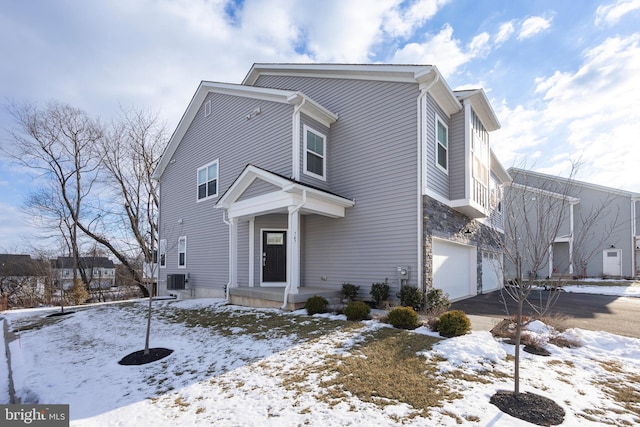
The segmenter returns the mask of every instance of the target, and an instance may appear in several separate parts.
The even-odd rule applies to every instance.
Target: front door
[[[622,276],[621,261],[621,249],[616,249],[612,248],[603,251],[603,276]]]
[[[282,283],[286,282],[286,231],[263,231],[262,236],[262,282],[272,282]]]

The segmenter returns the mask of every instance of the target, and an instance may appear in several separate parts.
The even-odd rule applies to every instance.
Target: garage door
[[[482,259],[482,292],[484,293],[493,291],[499,289],[503,284],[502,261],[502,254],[496,252],[484,251]]]
[[[433,239],[433,279],[434,287],[441,289],[449,295],[449,299],[452,301],[476,295],[477,291],[476,249],[472,246],[464,245],[437,239]]]

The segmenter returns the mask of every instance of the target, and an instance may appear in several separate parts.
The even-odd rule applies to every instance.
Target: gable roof
[[[227,210],[232,217],[231,211],[239,205],[247,205],[235,210],[245,213],[248,209],[256,210],[263,214],[270,210],[281,210],[293,204],[299,204],[303,211],[320,214],[331,217],[343,217],[345,208],[355,206],[355,201],[316,187],[286,177],[251,164],[248,164],[236,179],[220,198],[214,208]],[[258,178],[276,187],[277,191],[255,198],[260,200],[257,204],[250,200],[238,202],[238,200],[250,185]],[[285,196],[284,198],[279,196],[273,197],[277,193]],[[304,196],[300,200],[300,195]]]
[[[98,256],[96,257],[79,257],[78,260],[79,264],[85,268],[115,268],[115,264],[109,259],[105,257]],[[71,269],[74,265],[74,261],[73,257],[59,257],[56,259],[51,261],[53,268],[58,269]]]
[[[640,193],[633,192],[586,182],[543,173],[511,167],[507,170],[509,174],[514,177],[526,175],[537,178],[556,181],[556,182],[565,184],[569,183],[576,186],[609,193],[640,200]]]
[[[39,261],[32,259],[30,255],[16,254],[0,254],[0,276],[7,276],[23,277],[36,276],[44,276],[43,269],[39,267]]]
[[[428,89],[430,93],[445,112],[450,115],[458,111],[462,108],[460,103],[436,67],[432,65],[362,64],[295,63],[255,63],[241,84],[254,86],[259,76],[264,75],[279,75],[324,78],[367,80],[408,83],[418,83],[422,88],[434,84]]]
[[[458,100],[463,102],[467,100],[470,102],[474,110],[487,130],[488,131],[495,131],[501,127],[496,115],[490,103],[489,102],[483,89],[473,89],[467,90],[454,91],[455,95],[457,96]]]
[[[152,174],[152,178],[158,180],[164,171],[199,110],[204,100],[209,93],[217,93],[288,104],[299,107],[300,111],[328,127],[338,119],[337,115],[298,91],[285,90],[246,86],[236,84],[202,81],[191,100],[177,127],[171,137],[156,168]]]

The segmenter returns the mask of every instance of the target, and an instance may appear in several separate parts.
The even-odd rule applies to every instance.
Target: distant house
[[[115,285],[116,270],[115,265],[111,260],[105,257],[98,256],[94,257],[80,257],[78,263],[85,271],[90,288],[99,289],[109,288]],[[57,286],[63,285],[65,289],[70,289],[73,285],[74,269],[75,265],[73,257],[58,257],[57,259],[50,261]],[[79,268],[77,272],[77,277],[81,278]]]
[[[560,219],[560,226],[554,236],[548,236],[549,251],[546,262],[536,271],[526,271],[540,278],[551,277],[608,277],[615,278],[640,276],[640,237],[638,230],[640,223],[639,211],[640,194],[585,182],[511,167],[509,173],[513,180],[508,191],[526,195],[525,201],[531,204],[531,208],[526,211],[527,215],[517,220],[535,224],[540,213],[536,207],[546,200],[563,200],[561,211],[553,212],[554,216]]]
[[[47,271],[46,267],[42,262],[32,259],[30,255],[14,254],[0,254],[0,296],[3,300],[0,304],[0,306],[5,305],[4,309],[11,307],[32,307],[43,301],[45,294],[45,287],[47,276]]]
[[[402,284],[424,289],[442,288],[454,301],[498,288],[503,281],[488,261],[502,257],[495,231],[500,231],[502,216],[500,205],[501,187],[511,179],[490,148],[489,134],[501,126],[482,89],[452,91],[435,66],[419,65],[261,64],[254,64],[241,85],[202,81],[171,139],[153,175],[160,183],[159,292],[184,298],[226,295],[232,303],[292,308],[301,306],[310,294],[338,294],[344,281],[360,286],[360,298],[367,298],[372,283],[388,280],[393,298]]]

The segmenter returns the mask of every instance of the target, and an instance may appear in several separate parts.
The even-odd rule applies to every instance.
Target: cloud
[[[543,17],[537,16],[527,18],[523,22],[520,31],[517,36],[518,40],[523,40],[532,37],[537,34],[547,29],[551,26],[552,19],[548,19]]]
[[[605,25],[610,26],[615,24],[625,15],[630,12],[640,9],[640,0],[617,0],[616,2],[611,4],[598,6],[596,12],[595,25]]]
[[[453,29],[450,25],[446,24],[438,34],[427,37],[423,43],[410,43],[395,52],[392,62],[397,63],[420,63],[437,65],[438,68],[445,77],[452,75],[460,66],[470,61],[471,55],[463,50],[460,46],[459,40],[453,38]]]
[[[506,41],[512,36],[515,31],[514,24],[511,22],[507,22],[500,25],[498,32],[494,38],[496,45],[500,45]]]
[[[504,101],[496,111],[504,127],[492,136],[496,152],[505,164],[519,160],[534,147],[545,151],[544,170],[569,172],[570,161],[580,161],[589,173],[588,181],[640,192],[640,174],[630,174],[621,165],[628,159],[640,159],[640,145],[634,143],[640,133],[640,111],[637,107],[640,89],[640,32],[626,37],[612,37],[584,52],[582,64],[574,71],[562,72],[557,71],[548,77],[537,79],[536,97],[526,106],[520,105],[510,109]]]
[[[410,6],[403,9],[396,7],[390,8],[384,17],[383,30],[392,37],[410,37],[416,29],[422,27],[423,24],[430,19],[445,5],[451,0],[418,0],[413,2]],[[368,4],[374,3],[370,1]]]

